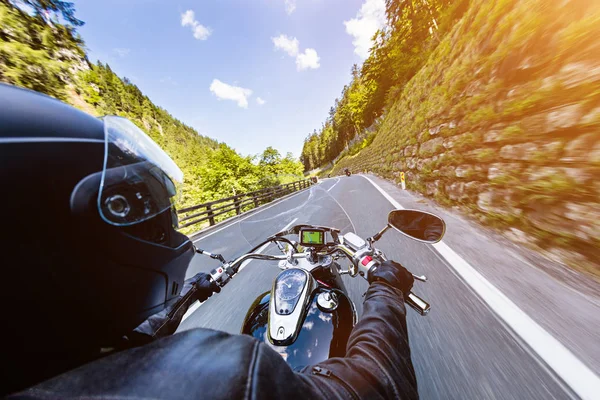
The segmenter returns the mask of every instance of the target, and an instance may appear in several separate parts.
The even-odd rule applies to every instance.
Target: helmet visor
[[[127,226],[143,222],[173,206],[177,192],[177,186],[183,182],[183,173],[175,163],[150,137],[129,120],[121,117],[108,116],[103,118],[105,134],[105,147],[104,164],[98,197],[98,205],[99,213],[106,222],[119,226]]]

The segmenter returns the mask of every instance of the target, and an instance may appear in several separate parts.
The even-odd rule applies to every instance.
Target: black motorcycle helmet
[[[116,117],[95,118],[57,100],[28,90],[0,84],[0,182],[2,301],[3,336],[2,345],[2,393],[17,390],[89,361],[117,343],[146,318],[176,300],[184,281],[187,268],[194,253],[192,244],[186,236],[176,231],[177,218],[172,203],[183,174],[175,164],[147,135],[127,119]]]

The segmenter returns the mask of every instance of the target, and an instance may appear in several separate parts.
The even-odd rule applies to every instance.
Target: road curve
[[[442,257],[428,245],[415,242],[395,232],[383,236],[378,245],[390,258],[400,262],[416,274],[427,274],[430,280],[426,284],[416,283],[413,290],[432,304],[432,312],[425,318],[408,309],[408,322],[411,350],[419,385],[421,399],[562,399],[577,398],[574,394],[504,323],[457,275]],[[254,213],[241,222],[232,222],[219,229],[194,238],[196,245],[211,252],[221,253],[228,259],[245,252],[260,239],[278,231],[290,223],[309,223],[337,227],[345,231],[353,231],[363,237],[370,236],[382,228],[386,222],[387,214],[394,206],[363,176],[329,178],[310,189],[292,196],[266,209]],[[217,294],[190,313],[180,326],[179,331],[201,327],[239,333],[248,308],[257,296],[269,290],[279,270],[275,264],[254,260]],[[350,295],[356,304],[360,315],[362,309],[362,295],[368,286],[363,279],[344,277]],[[196,255],[188,271],[188,277],[200,271],[207,272],[218,265],[216,261]],[[272,246],[266,252],[277,251]]]

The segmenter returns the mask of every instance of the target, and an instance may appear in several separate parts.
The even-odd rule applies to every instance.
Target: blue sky
[[[324,121],[334,101],[350,78],[351,65],[363,62],[372,32],[383,23],[383,0],[74,0],[78,17],[87,23],[78,30],[85,40],[91,61],[107,62],[115,72],[130,79],[157,104],[202,134],[227,143],[242,154],[258,154],[268,146],[274,146],[284,155],[288,151],[299,157],[304,138]]]

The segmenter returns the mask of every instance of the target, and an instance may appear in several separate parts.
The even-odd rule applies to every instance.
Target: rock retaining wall
[[[343,158],[335,165],[334,174],[348,167],[357,172],[371,172],[398,182],[400,172],[405,171],[408,188],[432,197],[443,205],[459,207],[481,221],[502,230],[511,238],[538,246],[576,268],[600,276],[600,43],[600,4],[582,1],[529,1],[525,2],[474,0],[469,10],[448,36],[442,40],[426,65],[409,83],[388,112],[372,144],[356,156]]]

